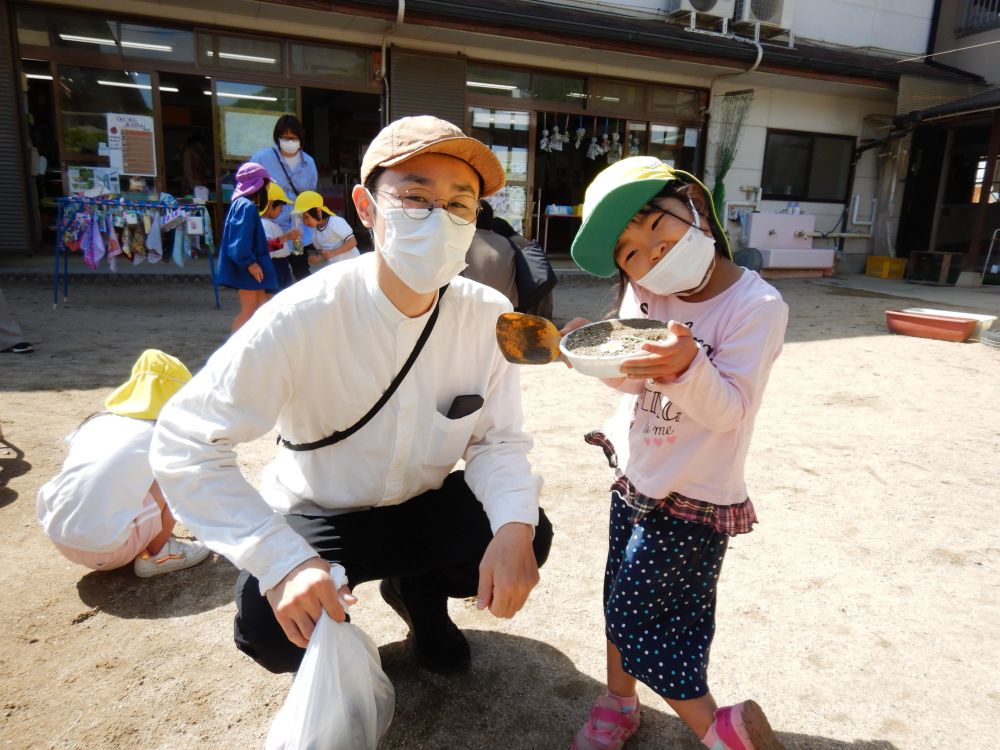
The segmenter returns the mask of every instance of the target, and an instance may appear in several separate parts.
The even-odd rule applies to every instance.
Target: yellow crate
[[[895,258],[887,256],[869,256],[867,260],[865,274],[871,276],[886,279],[903,279],[907,263],[906,259]]]

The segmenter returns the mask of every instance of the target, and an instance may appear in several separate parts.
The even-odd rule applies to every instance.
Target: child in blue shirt
[[[270,181],[267,171],[259,164],[248,162],[239,167],[236,177],[236,189],[226,218],[220,243],[217,280],[218,284],[238,290],[240,310],[234,318],[231,328],[232,333],[238,330],[268,298],[278,290],[278,280],[269,252],[267,238],[260,214],[268,205],[267,185]]]

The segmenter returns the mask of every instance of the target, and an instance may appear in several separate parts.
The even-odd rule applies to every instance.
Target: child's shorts
[[[706,525],[674,517],[661,510],[654,510],[636,524],[631,523],[632,510],[617,492],[612,492],[609,552],[605,576],[604,605],[607,638],[620,652],[624,670],[663,697],[675,700],[694,699],[708,693],[707,670],[715,626],[714,620],[717,583],[729,538]]]
[[[276,258],[272,258],[272,263],[274,267],[278,282],[278,291],[282,290],[292,285],[294,281],[290,263],[288,257]]]
[[[133,521],[128,538],[117,548],[111,551],[93,552],[80,550],[56,543],[57,548],[68,560],[94,570],[112,570],[129,564],[146,549],[150,541],[162,531],[161,510],[152,496],[147,493],[140,514]]]

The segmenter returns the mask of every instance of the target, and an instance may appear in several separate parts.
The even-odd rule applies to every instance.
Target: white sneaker
[[[134,572],[139,577],[146,578],[187,568],[197,565],[209,556],[210,550],[201,542],[194,540],[188,540],[171,537],[155,557],[151,556],[145,551],[134,560]]]

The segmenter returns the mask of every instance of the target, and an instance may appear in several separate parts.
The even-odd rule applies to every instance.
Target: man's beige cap
[[[362,185],[376,167],[392,167],[420,154],[437,153],[452,156],[466,162],[481,176],[483,183],[482,197],[490,196],[505,185],[505,175],[502,165],[493,152],[479,140],[467,136],[455,125],[439,118],[425,115],[400,118],[383,128],[370,145],[364,156],[360,173]]]

